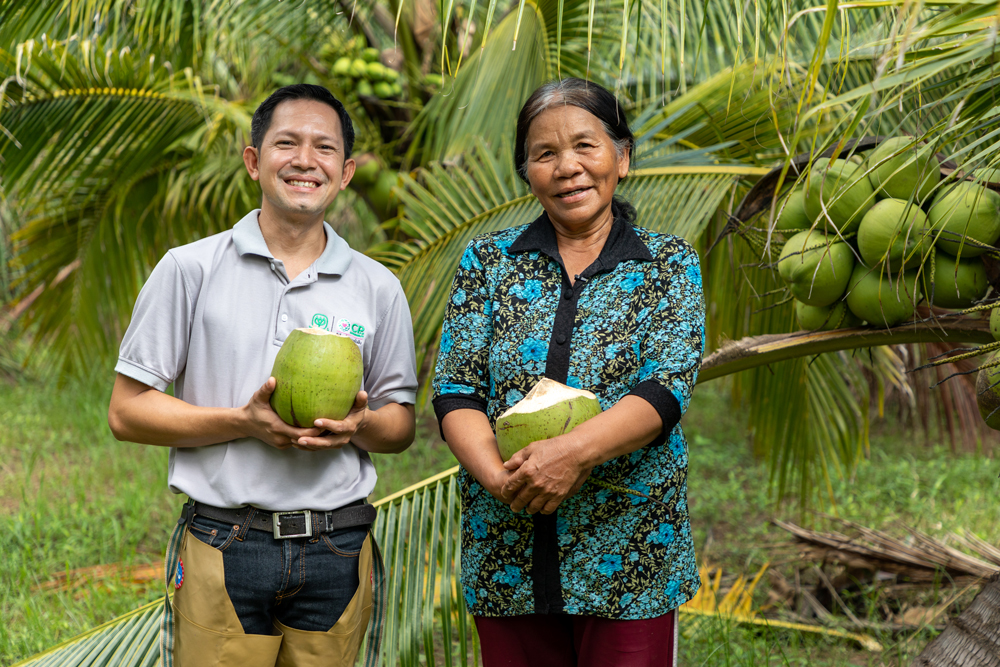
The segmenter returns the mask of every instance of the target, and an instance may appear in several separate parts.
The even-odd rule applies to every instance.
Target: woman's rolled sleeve
[[[467,246],[455,275],[446,308],[433,384],[434,396],[433,403],[439,423],[448,412],[457,409],[477,409],[486,413],[489,393],[488,351],[492,335],[492,303],[488,293],[484,270],[473,242]]]
[[[688,406],[702,358],[704,343],[704,307],[699,257],[692,247],[685,243],[681,252],[668,259],[662,270],[668,274],[664,282],[664,292],[654,313],[647,333],[640,347],[642,362],[638,384],[628,393],[647,400],[661,416],[663,428],[657,442],[663,442],[677,425]]]

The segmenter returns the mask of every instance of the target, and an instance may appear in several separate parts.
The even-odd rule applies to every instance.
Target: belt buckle
[[[311,510],[301,510],[303,511],[280,512],[272,512],[273,535],[275,539],[287,539],[301,537],[312,537],[312,531]],[[284,534],[282,531],[282,518],[291,518],[297,516],[301,516],[305,524],[305,532],[293,534]]]

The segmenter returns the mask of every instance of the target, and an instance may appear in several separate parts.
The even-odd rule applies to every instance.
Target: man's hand
[[[274,377],[270,377],[254,394],[248,403],[241,409],[246,423],[247,435],[256,438],[277,449],[286,449],[294,446],[298,446],[301,441],[316,438],[322,432],[323,428],[297,428],[284,423],[270,405],[270,398],[276,387],[276,381]]]
[[[550,439],[532,443],[512,456],[504,465],[505,469],[512,472],[501,491],[504,500],[509,503],[512,511],[517,512],[525,508],[529,514],[537,513],[552,514],[562,501],[578,492],[592,470],[585,466],[579,457],[576,440],[569,434]]]
[[[365,421],[373,413],[368,408],[368,397],[366,391],[360,391],[357,395],[354,403],[348,415],[342,420],[317,419],[314,423],[317,428],[308,430],[318,432],[300,437],[297,442],[292,445],[299,449],[314,451],[333,449],[339,449],[350,442],[356,433],[365,425]]]

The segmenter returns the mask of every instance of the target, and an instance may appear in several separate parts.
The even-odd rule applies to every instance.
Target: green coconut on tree
[[[957,259],[945,253],[936,253],[932,272],[928,263],[925,267],[925,285],[924,292],[934,306],[953,309],[962,309],[969,308],[985,297],[990,287],[985,266],[980,258],[964,259]]]
[[[883,265],[889,272],[918,267],[928,255],[933,245],[933,238],[927,217],[917,205],[902,199],[889,198],[879,201],[867,211],[863,217],[857,232],[858,250],[863,260],[870,266]]]
[[[809,220],[816,220],[820,226],[829,232],[844,235],[854,232],[859,226],[864,215],[875,202],[874,190],[866,176],[864,166],[850,160],[821,158],[815,162],[806,179],[806,190],[804,200],[804,209]]]
[[[927,215],[934,230],[936,247],[954,256],[975,257],[982,255],[1000,238],[1000,194],[969,181],[961,181],[942,187]]]
[[[801,329],[809,331],[823,331],[857,327],[863,324],[847,307],[846,301],[840,300],[828,306],[812,306],[795,299],[794,306],[796,321]]]
[[[798,187],[791,192],[782,204],[775,222],[775,231],[801,231],[810,228],[811,220],[806,212],[805,205],[805,187]]]
[[[893,137],[882,142],[868,155],[867,164],[870,168],[868,177],[878,196],[920,203],[926,200],[940,180],[940,165],[930,146],[919,145],[913,137]]]
[[[853,252],[849,246],[835,237],[818,231],[807,230],[792,236],[784,245],[777,263],[778,272],[794,297],[804,304],[823,307],[831,305],[843,296],[855,262]]]
[[[912,318],[916,305],[921,300],[921,292],[916,270],[906,271],[900,280],[898,274],[890,274],[858,263],[850,279],[846,299],[848,307],[857,317],[874,327],[893,327]]]

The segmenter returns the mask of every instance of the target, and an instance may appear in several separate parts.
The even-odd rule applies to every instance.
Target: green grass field
[[[0,382],[0,603],[0,665],[8,665],[161,595],[159,583],[109,578],[75,587],[53,588],[50,582],[67,571],[104,564],[140,565],[158,563],[181,499],[166,490],[166,449],[115,442],[105,423],[111,377],[103,386],[57,385],[39,381]],[[918,439],[899,425],[882,423],[872,435],[872,458],[861,466],[852,480],[837,480],[838,513],[842,517],[892,532],[900,522],[939,537],[964,527],[993,543],[1000,541],[998,461],[992,458],[951,455],[945,448],[913,443]],[[741,416],[731,408],[720,387],[700,386],[685,421],[691,448],[690,505],[699,559],[722,567],[725,574],[754,573],[765,561],[778,562],[789,537],[768,522],[773,517],[817,523],[813,515],[802,517],[792,503],[777,508],[768,491],[766,467],[751,456]],[[682,642],[681,665],[892,665],[919,650],[933,634],[874,634],[887,648],[883,654],[870,654],[845,641],[774,630],[749,629],[711,622]],[[402,455],[377,457],[380,480],[378,498],[456,464],[431,422],[421,424],[417,443]],[[764,590],[758,590],[757,601],[766,602]]]

